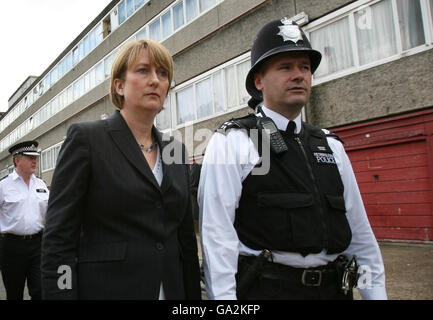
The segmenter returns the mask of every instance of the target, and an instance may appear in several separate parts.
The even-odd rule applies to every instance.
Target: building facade
[[[37,139],[42,151],[39,175],[50,185],[59,151],[70,123],[104,118],[115,112],[108,95],[111,64],[119,46],[132,39],[152,38],[164,44],[175,59],[175,77],[163,110],[158,116],[155,124],[160,130],[183,140],[189,150],[190,160],[201,158],[211,132],[227,119],[244,115],[251,111],[246,104],[249,98],[244,83],[250,64],[250,50],[254,36],[261,26],[272,19],[284,17],[292,18],[302,25],[314,48],[322,52],[323,60],[313,79],[313,92],[310,102],[304,109],[303,115],[307,121],[338,133],[342,138],[353,165],[373,229],[378,239],[428,242],[433,240],[433,87],[433,0],[332,0],[326,1],[304,0],[114,0],[71,43],[45,71],[26,88],[18,88],[8,110],[0,120],[0,178],[13,170],[12,160],[7,151],[10,146],[22,140]]]

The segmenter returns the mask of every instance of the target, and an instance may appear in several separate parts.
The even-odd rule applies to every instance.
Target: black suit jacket
[[[43,299],[157,299],[161,282],[167,299],[200,299],[200,280],[196,238],[194,233],[189,192],[189,167],[185,164],[186,154],[184,146],[175,140],[164,141],[157,129],[153,128],[163,157],[163,180],[160,187],[129,128],[120,113],[116,111],[108,120],[75,123],[71,125],[59,155],[52,182],[42,246],[42,277]],[[183,155],[183,164],[169,164],[164,162],[170,152],[177,151],[178,162]],[[69,279],[72,289],[67,289]]]
[[[194,162],[191,167],[190,170],[190,189],[191,191],[192,209],[194,219],[198,220],[199,218],[199,209],[197,196],[201,170],[202,165],[197,163],[198,162]]]

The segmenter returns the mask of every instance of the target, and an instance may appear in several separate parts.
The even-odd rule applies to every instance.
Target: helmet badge
[[[280,20],[283,24],[283,26],[279,26],[280,32],[276,35],[278,35],[282,36],[284,41],[291,41],[296,44],[299,40],[303,40],[301,32],[298,26],[299,25],[293,24],[292,20],[291,20],[287,18],[284,18]]]

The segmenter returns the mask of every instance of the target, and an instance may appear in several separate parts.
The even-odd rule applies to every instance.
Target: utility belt
[[[30,235],[18,235],[10,233],[0,233],[0,237],[2,238],[18,240],[29,240],[37,238],[41,238],[43,234],[43,231],[38,232],[38,233]]]
[[[236,276],[237,280],[237,293],[238,299],[242,299],[257,279],[267,279],[287,281],[296,285],[302,285],[308,287],[323,287],[337,284],[344,295],[352,295],[352,289],[356,286],[358,278],[358,267],[355,256],[350,260],[342,255],[338,256],[336,260],[326,265],[312,268],[296,268],[268,261],[271,254],[269,250],[263,250],[259,256],[239,256],[238,272]]]

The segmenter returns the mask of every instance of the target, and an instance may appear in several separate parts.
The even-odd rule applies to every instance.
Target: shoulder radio
[[[279,154],[286,152],[288,148],[280,132],[271,118],[264,116],[262,117],[258,117],[257,123],[257,127],[261,130],[262,134],[267,136],[270,143],[270,147],[273,152]]]

